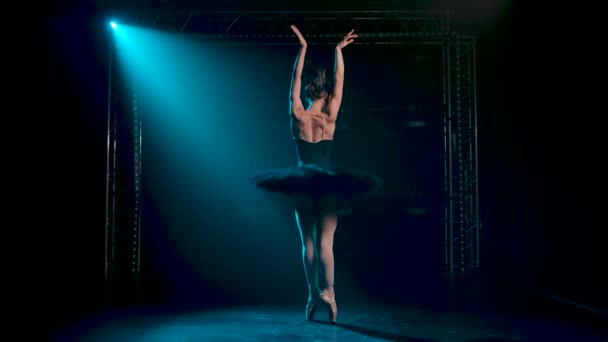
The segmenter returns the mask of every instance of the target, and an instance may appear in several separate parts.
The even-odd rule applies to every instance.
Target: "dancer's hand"
[[[337,44],[337,48],[340,49],[344,48],[345,47],[354,41],[354,38],[356,38],[359,36],[356,34],[354,34],[354,29],[347,33],[346,36]]]
[[[295,25],[292,25],[290,26],[292,30],[296,35],[298,38],[300,42],[301,46],[306,47],[307,45],[307,43],[305,39],[301,33]]]

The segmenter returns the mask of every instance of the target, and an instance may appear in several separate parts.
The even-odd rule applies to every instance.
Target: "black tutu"
[[[311,143],[300,140],[295,140],[300,161],[299,166],[265,170],[248,179],[253,185],[266,190],[291,195],[300,194],[314,199],[318,199],[333,194],[340,198],[350,198],[363,195],[377,191],[383,186],[383,179],[367,171],[340,166],[332,166],[329,162],[329,152],[330,140],[317,143]]]

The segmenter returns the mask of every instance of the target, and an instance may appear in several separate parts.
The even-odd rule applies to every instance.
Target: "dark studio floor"
[[[337,297],[339,308],[338,322],[335,326],[327,323],[327,312],[319,309],[313,322],[304,320],[304,302],[299,305],[288,304],[250,305],[229,305],[212,308],[179,309],[148,305],[129,309],[104,308],[72,320],[54,334],[54,341],[271,341],[508,341],[608,341],[607,325],[602,323],[603,317],[575,308],[570,305],[539,297],[522,299],[509,298],[484,305],[482,300],[471,298],[471,291],[463,291],[456,286],[447,290],[440,300],[427,297],[391,304],[384,300],[366,299],[360,295],[354,297],[352,291]],[[508,306],[507,302],[519,304]]]

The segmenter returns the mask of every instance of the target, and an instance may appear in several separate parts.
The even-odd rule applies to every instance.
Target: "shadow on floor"
[[[336,323],[334,324],[326,322],[320,321],[315,320],[316,323],[335,326],[344,329],[364,335],[371,337],[383,339],[390,341],[407,342],[437,342],[434,340],[417,338],[401,335],[395,333],[385,332],[370,329],[359,326],[352,325],[343,323]]]

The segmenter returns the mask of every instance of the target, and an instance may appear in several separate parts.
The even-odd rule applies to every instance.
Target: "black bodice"
[[[331,163],[330,161],[331,149],[332,140],[322,140],[316,143],[312,143],[301,139],[295,139],[297,155],[298,155],[299,165],[308,165],[313,164],[319,167],[325,168],[329,168]]]

